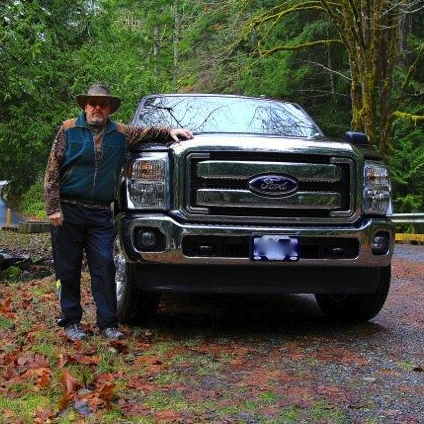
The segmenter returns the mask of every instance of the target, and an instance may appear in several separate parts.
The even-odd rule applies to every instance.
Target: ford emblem
[[[253,178],[249,182],[249,187],[253,192],[264,195],[271,196],[282,196],[287,195],[293,193],[297,191],[299,185],[298,180],[293,177],[284,175],[264,175]]]

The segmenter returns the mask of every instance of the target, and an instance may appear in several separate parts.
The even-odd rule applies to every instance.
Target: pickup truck
[[[391,213],[391,187],[388,169],[379,153],[370,147],[365,133],[347,132],[344,139],[329,139],[299,105],[270,99],[228,95],[188,94],[149,95],[140,101],[131,124],[137,126],[162,126],[187,128],[193,131],[194,139],[167,143],[145,143],[130,153],[117,188],[115,214],[118,233],[114,247],[118,312],[121,322],[146,320],[156,313],[162,292],[278,294],[283,293],[313,293],[324,316],[334,319],[348,321],[366,321],[376,316],[383,306],[389,290],[395,226],[386,216]]]

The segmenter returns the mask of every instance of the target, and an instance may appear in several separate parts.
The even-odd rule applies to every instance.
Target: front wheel
[[[325,316],[337,320],[357,322],[365,322],[376,316],[382,308],[386,300],[390,285],[391,273],[391,265],[380,268],[378,286],[376,291],[371,293],[353,294],[314,294],[319,307]]]
[[[137,266],[127,263],[124,256],[121,252],[119,244],[119,239],[117,236],[114,243],[115,280],[116,284],[117,312],[119,323],[142,323],[148,321],[156,314],[160,301],[161,293],[149,292],[140,289],[137,285],[137,279],[143,275],[139,271]]]

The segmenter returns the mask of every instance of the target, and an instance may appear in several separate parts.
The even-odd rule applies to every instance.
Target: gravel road
[[[241,360],[244,365],[223,376],[204,382],[210,388],[241,396],[233,391],[249,375],[258,386],[271,391],[280,408],[286,403],[299,409],[306,408],[310,411],[320,404],[322,410],[298,415],[292,422],[283,414],[278,419],[270,412],[269,422],[417,423],[424,423],[424,282],[424,246],[396,245],[392,274],[392,284],[388,299],[381,313],[370,323],[352,326],[330,324],[323,319],[312,296],[199,296],[166,295],[162,304],[162,308],[153,327],[158,339],[194,341],[199,338],[208,339],[211,351],[219,346],[220,351],[232,356],[236,350],[247,352],[248,361]],[[243,422],[262,422],[254,412],[236,416]]]

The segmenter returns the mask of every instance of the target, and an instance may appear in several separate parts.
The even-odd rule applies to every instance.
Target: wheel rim
[[[127,283],[126,272],[126,263],[125,258],[120,249],[118,236],[115,238],[114,244],[113,255],[114,253],[115,273],[116,293],[117,307],[118,316],[123,306],[125,288]]]

